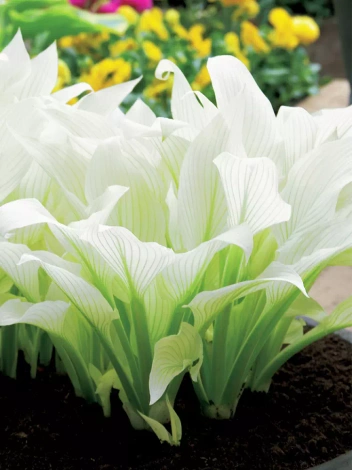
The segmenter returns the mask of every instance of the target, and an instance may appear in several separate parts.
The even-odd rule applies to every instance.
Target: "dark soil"
[[[39,372],[37,380],[33,381],[22,373],[17,381],[0,376],[0,470],[116,470],[120,469],[147,470],[227,470],[231,469],[254,470],[304,470],[324,462],[352,449],[352,405],[351,401],[352,345],[334,336],[330,336],[295,356],[275,377],[269,395],[244,393],[234,420],[230,422],[210,421],[200,416],[197,405],[188,383],[183,386],[176,407],[183,424],[183,439],[181,447],[175,448],[160,444],[154,435],[145,431],[138,432],[131,429],[116,397],[113,398],[113,418],[104,419],[98,406],[90,406],[74,396],[67,379],[44,370]]]

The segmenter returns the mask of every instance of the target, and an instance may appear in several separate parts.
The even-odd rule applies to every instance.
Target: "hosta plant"
[[[53,343],[59,369],[68,373],[77,394],[91,401],[99,401],[108,416],[110,390],[117,387],[125,410],[136,429],[152,429],[160,439],[177,445],[181,437],[181,423],[173,407],[183,375],[190,373],[203,413],[212,418],[231,418],[244,388],[268,391],[273,374],[290,357],[312,341],[352,324],[352,297],[327,316],[319,304],[309,297],[309,291],[321,271],[329,264],[352,264],[352,109],[325,111],[312,116],[300,108],[281,108],[277,116],[244,65],[234,57],[220,56],[207,61],[217,106],[200,93],[193,92],[185,77],[171,61],[160,61],[155,75],[164,80],[173,72],[172,119],[159,118],[140,100],[125,115],[117,108],[138,80],[86,95],[74,107],[64,104],[82,89],[71,88],[49,95],[56,82],[49,77],[42,88],[36,85],[57,67],[54,46],[30,63],[19,34],[1,56],[1,133],[2,137],[0,231],[0,286],[1,362],[2,370],[15,372],[18,349],[22,349],[34,372],[38,358],[49,362]],[[302,314],[317,320],[319,324],[304,335]],[[37,70],[38,61],[49,72],[41,75]]]

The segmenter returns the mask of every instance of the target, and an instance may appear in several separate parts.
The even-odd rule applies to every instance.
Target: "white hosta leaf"
[[[347,328],[352,326],[352,295],[344,301],[339,304],[332,313],[324,318],[318,326],[317,328],[323,328],[327,330],[327,332],[331,333],[340,329]]]
[[[17,299],[8,301],[0,307],[0,326],[12,325],[20,323],[33,325],[38,327],[49,333],[61,336],[63,333],[65,318],[66,313],[70,306],[68,303],[60,301],[46,301],[34,304],[23,302]]]
[[[150,404],[154,403],[162,397],[171,381],[182,372],[189,370],[191,376],[194,381],[197,381],[197,377],[203,360],[203,348],[202,341],[198,333],[194,327],[186,323],[182,323],[179,333],[162,339],[155,344],[154,357],[149,383],[150,397]]]
[[[133,295],[134,291],[141,296],[158,273],[174,260],[175,256],[173,251],[153,242],[142,242],[128,230],[122,227],[115,227],[99,226],[98,230],[94,227],[83,234],[82,239],[90,243],[118,275],[124,284],[127,290]]]
[[[18,96],[21,100],[28,97],[49,95],[55,86],[57,80],[58,62],[58,58],[56,44],[54,43],[31,60],[31,71],[24,84],[21,88],[20,94]]]
[[[30,73],[31,68],[29,55],[24,44],[20,30],[18,31],[12,40],[2,51],[0,55],[0,93],[6,93],[10,95],[18,96],[22,85],[23,87]]]
[[[211,78],[216,98],[217,106],[219,110],[227,119],[234,131],[235,128],[233,118],[234,108],[238,103],[238,98],[243,95],[244,104],[242,114],[238,116],[242,127],[242,135],[243,143],[246,153],[250,157],[267,157],[271,156],[273,149],[278,143],[278,136],[275,115],[270,102],[261,91],[245,65],[239,60],[232,56],[219,56],[209,59],[207,65]]]
[[[31,227],[42,224],[48,224],[54,235],[62,245],[80,261],[83,265],[87,267],[95,283],[104,294],[107,299],[111,300],[111,292],[114,275],[110,267],[94,249],[90,244],[80,238],[82,231],[87,229],[90,225],[94,225],[98,223],[105,223],[109,217],[111,211],[118,200],[124,193],[127,188],[115,187],[110,187],[99,199],[93,202],[90,209],[99,211],[92,214],[90,218],[68,227],[59,223],[51,215],[37,200],[31,199],[14,201],[5,205],[0,208],[0,233],[8,237],[12,232],[25,227]]]
[[[231,244],[236,245],[243,249],[247,261],[253,248],[253,236],[251,231],[248,226],[243,225],[234,228],[225,233],[220,235],[212,240],[205,242],[191,251],[183,253],[176,254],[174,262],[166,267],[156,279],[157,282],[162,284],[163,288],[163,295],[169,295],[176,303],[180,304],[186,300],[200,282],[209,264],[216,253]]]
[[[52,97],[53,98],[62,103],[66,103],[68,102],[72,99],[76,97],[77,97],[83,93],[88,91],[91,92],[93,91],[92,87],[86,83],[77,83],[73,85],[59,90],[51,95]]]
[[[218,172],[212,161],[221,153],[228,150],[227,146],[231,133],[221,116],[217,116],[197,137],[190,145],[184,159],[179,179],[178,202],[179,223],[184,246],[190,251],[201,243],[215,237],[226,229],[226,201]]]
[[[126,114],[126,118],[134,122],[141,124],[145,126],[152,126],[156,119],[156,115],[142,100],[138,99],[131,107]]]
[[[325,142],[342,138],[351,137],[352,121],[352,107],[349,106],[345,108],[329,109],[325,109],[315,113],[314,118],[318,126],[318,129],[316,142],[316,146],[320,145]]]
[[[26,297],[29,301],[38,302],[41,300],[38,276],[38,266],[32,265],[23,266],[18,264],[23,254],[30,254],[31,250],[27,246],[19,244],[15,244],[7,242],[0,242],[0,268],[9,276],[20,291],[22,295]]]
[[[339,220],[333,220],[328,223],[323,223],[292,238],[281,247],[278,251],[278,261],[287,264],[293,265],[295,270],[303,277],[307,275],[314,270],[318,270],[318,272],[337,256],[352,248],[352,226],[350,221]]]
[[[100,330],[108,336],[111,321],[119,317],[117,312],[113,310],[99,291],[94,287],[81,278],[72,273],[67,270],[48,263],[42,260],[41,257],[30,255],[23,255],[20,262],[20,266],[27,264],[42,267],[55,284],[59,287],[72,303],[83,315],[91,325]]]
[[[279,283],[280,285],[288,283],[288,284],[296,287],[306,294],[302,280],[298,274],[290,267],[274,261],[257,279],[242,282],[213,291],[207,291],[199,293],[190,303],[187,307],[191,309],[193,313],[195,321],[195,328],[202,333],[206,331],[212,322],[221,311],[230,303],[247,295],[269,287],[271,284]]]
[[[116,127],[104,116],[75,108],[77,107],[68,106],[54,99],[53,98],[51,104],[46,107],[44,111],[45,116],[50,119],[59,124],[74,136],[78,137],[82,137],[93,140],[97,140],[106,139],[112,137],[116,134]]]
[[[135,86],[139,83],[142,77],[109,87],[90,94],[82,98],[77,105],[77,109],[99,114],[105,116],[114,111],[133,90]]]
[[[90,156],[81,145],[79,141],[74,142],[74,139],[64,134],[57,138],[55,134],[55,128],[53,128],[51,134],[46,136],[46,142],[42,138],[40,142],[36,139],[26,138],[16,135],[16,139],[26,148],[28,152],[50,177],[54,179],[66,194],[73,194],[81,203],[86,204],[84,190],[85,184],[85,180]]]
[[[32,161],[28,171],[21,181],[18,190],[18,199],[34,198],[42,202],[46,201],[49,195],[50,186],[52,181],[50,177],[36,161]]]
[[[55,219],[39,201],[35,199],[25,199],[10,202],[0,207],[0,234],[5,237],[9,237],[12,231],[33,225],[47,223],[56,223]]]
[[[224,189],[228,208],[228,225],[231,227],[244,223],[248,224],[254,234],[259,232],[275,224],[289,220],[291,212],[290,206],[281,199],[278,190],[278,176],[275,164],[267,158],[258,158],[246,159],[238,158],[227,153],[224,153],[216,158],[214,162],[218,168]]]
[[[277,118],[279,126],[284,139],[284,146],[285,156],[278,159],[277,164],[282,170],[283,175],[286,176],[294,163],[314,148],[318,127],[315,119],[305,109],[297,107],[290,107],[282,106],[279,111]]]
[[[168,80],[171,71],[174,75],[174,82],[172,91],[171,108],[173,118],[187,123],[190,125],[190,129],[185,129],[180,133],[183,137],[191,139],[203,128],[208,124],[209,118],[211,119],[215,116],[213,115],[206,114],[201,104],[198,100],[196,96],[184,75],[175,64],[168,60],[165,59],[160,61],[155,73],[156,78],[163,80]]]
[[[184,251],[183,246],[181,234],[181,230],[179,224],[179,218],[180,218],[178,210],[179,208],[178,202],[173,184],[171,184],[168,192],[166,198],[166,203],[168,208],[169,214],[169,218],[167,227],[168,229],[168,242],[172,247],[175,251],[180,252]]]
[[[186,302],[190,300],[199,289],[202,284],[206,270],[211,271],[210,264],[215,254],[224,248],[230,245],[236,245],[242,248],[247,259],[248,259],[252,250],[253,240],[252,234],[250,230],[247,226],[239,226],[211,240],[200,245],[192,251],[178,254],[176,254],[174,262],[169,265],[156,277],[154,282],[150,285],[145,294],[144,299],[144,303],[146,307],[149,329],[150,334],[153,342],[168,334],[170,322],[175,315],[182,315],[177,310]]]
[[[182,165],[184,158],[189,146],[189,142],[181,137],[171,136],[161,142],[160,139],[154,139],[154,143],[162,157],[162,164],[165,169],[166,174],[169,181],[172,181],[176,188],[178,188],[179,182],[179,178]]]
[[[292,206],[292,214],[290,220],[275,227],[275,234],[280,246],[293,235],[300,234],[312,228],[318,223],[330,221],[334,216],[339,194],[344,187],[352,181],[352,139],[348,138],[337,141],[327,142],[296,162],[289,173],[286,185],[281,194],[284,200]]]
[[[5,124],[0,122],[0,137],[1,141],[0,156],[0,202],[2,202],[14,189],[18,187],[22,180],[25,176],[30,167],[31,161],[27,151],[23,148],[21,144],[14,140],[12,134],[8,129]]]
[[[86,193],[88,202],[100,196],[108,186],[119,184],[129,187],[129,191],[121,201],[118,208],[111,220],[111,224],[124,226],[130,230],[140,239],[146,241],[155,241],[165,244],[165,215],[162,201],[163,185],[153,159],[142,158],[147,151],[139,142],[127,143],[118,138],[108,140],[99,146],[93,157],[88,170],[86,185]]]

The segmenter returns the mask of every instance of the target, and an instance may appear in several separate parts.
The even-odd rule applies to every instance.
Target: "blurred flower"
[[[159,62],[163,57],[163,55],[161,49],[151,41],[147,40],[142,42],[142,47],[147,58],[154,62]]]
[[[92,67],[88,73],[81,75],[80,81],[90,84],[95,91],[117,84],[122,83],[130,79],[132,68],[130,63],[121,58],[114,59],[106,58]]]
[[[194,80],[192,84],[192,86],[193,90],[200,91],[212,82],[207,68],[206,65],[203,65]]]
[[[174,25],[179,24],[180,20],[180,13],[175,9],[168,9],[165,14],[165,19],[170,25]]]
[[[253,47],[254,50],[259,53],[268,53],[270,49],[268,45],[264,40],[260,34],[260,30],[252,23],[248,21],[244,21],[241,25],[241,39],[244,45]]]
[[[169,36],[168,32],[163,22],[163,11],[159,8],[152,8],[151,10],[147,10],[141,15],[139,24],[136,32],[153,32],[162,40],[167,40]]]
[[[247,1],[245,0],[221,0],[222,5],[226,7],[234,6],[239,5],[241,5]]]
[[[269,15],[269,19],[270,23],[274,26],[274,30],[268,36],[271,43],[276,47],[280,47],[291,50],[297,47],[299,43],[298,39],[294,32],[294,27],[292,18],[286,10],[282,8],[275,8],[270,11]]]
[[[237,9],[233,12],[232,19],[235,21],[245,15],[250,18],[253,18],[257,16],[260,10],[260,8],[259,3],[255,0],[246,0],[245,2],[241,3]]]
[[[84,9],[88,9],[95,12],[96,11],[99,13],[114,13],[122,6],[129,6],[140,12],[153,7],[153,0],[106,0],[105,2],[101,2],[101,0],[68,0],[72,5]]]
[[[241,49],[240,45],[240,41],[238,36],[235,32],[230,32],[226,34],[224,38],[226,46],[227,52],[230,53],[236,57],[240,60],[245,64],[247,68],[250,68],[250,64],[248,59],[245,55]]]
[[[70,84],[71,80],[71,74],[70,70],[68,66],[64,61],[60,59],[58,62],[58,76],[56,84],[52,92],[55,92],[61,89]]]
[[[84,54],[89,54],[93,51],[99,49],[102,43],[106,42],[110,39],[110,34],[106,31],[99,33],[89,34],[85,33],[81,33],[75,36],[67,36],[63,37],[58,40],[58,44],[60,48],[67,48],[74,47],[79,53]]]
[[[120,4],[124,6],[128,6],[132,7],[139,12],[141,12],[145,10],[150,9],[153,7],[153,0],[120,0]]]
[[[180,38],[183,39],[188,39],[188,32],[186,28],[180,24],[174,24],[172,28],[173,32]]]
[[[204,39],[203,36],[205,29],[204,25],[200,24],[194,24],[190,29],[188,34],[188,38],[192,46],[196,51],[198,57],[203,58],[209,56],[211,52],[212,45],[212,41],[210,38]]]
[[[138,46],[137,42],[132,38],[125,38],[127,39],[117,41],[117,42],[110,45],[109,46],[110,55],[113,57],[119,56],[121,54],[127,51],[135,50],[139,47]]]
[[[137,23],[139,19],[139,15],[136,11],[135,9],[130,6],[126,5],[123,5],[125,6],[121,6],[118,10],[117,13],[123,16],[131,26]]]
[[[320,34],[319,26],[317,24],[314,19],[307,16],[296,16],[292,18],[293,24],[293,30],[300,43],[304,45],[308,45],[314,42],[319,38]]]

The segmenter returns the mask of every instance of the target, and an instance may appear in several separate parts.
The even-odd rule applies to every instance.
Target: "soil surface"
[[[159,442],[151,433],[132,430],[119,404],[117,397],[113,396],[113,415],[111,419],[104,418],[98,406],[90,406],[74,396],[69,381],[47,370],[41,370],[36,380],[28,379],[27,371],[21,370],[17,381],[0,376],[0,470],[7,470],[133,470],[227,470],[231,469],[254,470],[304,470],[336,457],[352,448],[352,405],[351,401],[352,345],[335,336],[331,336],[297,354],[275,376],[269,394],[244,394],[234,420],[226,422],[210,421],[199,415],[197,402],[187,381],[182,388],[175,408],[183,424],[183,439],[181,447],[173,448]]]

